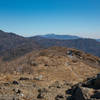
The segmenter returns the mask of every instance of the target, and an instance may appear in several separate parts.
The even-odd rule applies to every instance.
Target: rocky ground
[[[69,83],[68,81],[64,81],[66,80],[60,82],[58,81],[53,82],[52,84],[46,85],[45,86],[40,84],[44,80],[39,80],[31,79],[33,78],[29,75],[16,75],[12,77],[12,75],[2,76],[0,76],[1,77],[3,77],[0,80],[0,100],[100,100],[100,74],[97,75],[97,76],[87,79],[86,81],[75,84]],[[25,77],[26,76],[28,77]]]
[[[38,83],[32,79],[31,78],[21,77],[18,79],[18,77],[16,78],[12,78],[11,80],[7,81],[7,77],[4,77],[6,78],[4,82],[4,80],[3,78],[3,82],[0,82],[0,100],[58,100],[57,97],[58,99],[60,95],[61,97],[61,98],[65,100],[67,97],[67,95],[65,93],[66,89],[70,89],[71,85],[72,84],[70,84],[65,81],[61,82],[61,83],[57,81],[52,84],[48,86],[46,85],[47,86],[42,86],[38,84],[39,82]],[[41,79],[40,81],[42,81]],[[11,76],[10,77],[11,79]]]
[[[71,87],[72,88],[68,90],[65,92],[71,95],[70,97],[70,100],[100,100],[100,74],[97,74],[97,76],[91,78],[85,81],[86,82],[79,83]]]
[[[54,47],[36,52],[34,51],[20,58],[13,60],[9,62],[2,62],[1,60],[0,71],[0,100],[96,100],[100,99],[99,92],[100,75],[98,74],[100,71],[100,60],[99,58],[85,53],[78,50],[65,48]]]

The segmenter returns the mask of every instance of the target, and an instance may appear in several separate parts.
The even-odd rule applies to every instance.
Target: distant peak
[[[45,35],[49,36],[54,35],[54,36],[58,34],[53,33],[49,33]]]
[[[79,39],[81,37],[70,35],[62,35],[51,33],[50,34],[42,35],[39,36],[50,39],[58,39],[62,40],[75,39]]]

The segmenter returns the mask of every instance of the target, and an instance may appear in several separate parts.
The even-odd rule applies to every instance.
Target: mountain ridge
[[[63,40],[76,39],[80,38],[81,37],[70,35],[60,35],[52,33],[53,34],[40,35],[38,36],[48,39],[56,39]]]
[[[4,58],[3,59],[7,60],[10,59],[11,59],[22,56],[23,55],[37,49],[37,50],[47,48],[54,46],[65,47],[74,48],[85,51],[85,52],[98,56],[100,56],[100,42],[95,41],[97,40],[91,39],[85,39],[83,38],[67,40],[55,39],[50,39],[39,36],[30,37],[26,38],[28,37],[23,37],[10,32],[10,33],[2,31],[0,31],[0,56]]]

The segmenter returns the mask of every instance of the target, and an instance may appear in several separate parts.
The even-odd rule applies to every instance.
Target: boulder
[[[98,74],[94,82],[94,86],[98,89],[100,89],[100,74]]]
[[[89,100],[90,98],[93,93],[93,91],[91,89],[82,87],[76,87],[76,89],[74,91],[72,95],[72,100]]]
[[[96,79],[94,83],[94,87],[98,89],[100,89],[100,79]]]
[[[100,100],[100,91],[96,91],[91,97],[92,98],[99,99]]]

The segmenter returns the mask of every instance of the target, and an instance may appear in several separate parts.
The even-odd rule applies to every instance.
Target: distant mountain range
[[[98,42],[100,42],[100,39],[97,39]]]
[[[70,35],[58,35],[53,33],[53,34],[40,35],[37,36],[47,39],[53,39],[66,40],[78,39],[82,38],[82,37]],[[97,40],[99,43],[100,41],[100,39],[94,39]],[[84,37],[84,39],[85,39],[85,38]]]
[[[13,33],[3,32],[5,31],[0,30],[0,55],[3,60],[8,60],[21,56],[34,50],[38,50],[54,46],[67,47],[72,48],[76,48],[80,50],[82,50],[86,52],[100,57],[100,42],[96,41],[98,40],[90,39],[84,39],[76,36],[62,35],[49,34],[47,35],[42,36],[26,37],[28,38],[20,36]]]
[[[46,35],[38,35],[41,37],[48,39],[55,39],[66,40],[75,39],[79,39],[81,37],[69,35],[60,35],[52,34],[48,34]]]

